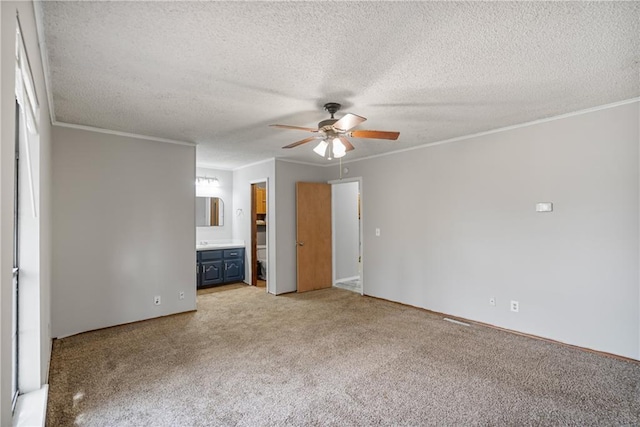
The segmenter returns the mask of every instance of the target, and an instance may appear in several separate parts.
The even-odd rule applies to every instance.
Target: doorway
[[[251,285],[268,290],[267,281],[268,258],[267,245],[267,230],[268,212],[267,181],[259,181],[251,184]]]
[[[361,178],[355,178],[348,180],[332,181],[332,214],[333,252],[334,256],[333,269],[333,286],[355,292],[363,294],[362,241]]]

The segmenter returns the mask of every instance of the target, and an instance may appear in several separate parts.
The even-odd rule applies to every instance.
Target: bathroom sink
[[[215,241],[200,241],[196,243],[196,250],[218,249],[235,248],[244,248],[245,246],[244,241],[240,240],[221,240]]]

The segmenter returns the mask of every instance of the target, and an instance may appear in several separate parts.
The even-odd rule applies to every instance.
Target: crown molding
[[[208,165],[204,164],[200,164],[196,163],[196,168],[214,170],[227,172],[231,172],[234,170],[231,168],[220,167]]]
[[[337,165],[332,163],[328,165],[302,161],[293,159],[283,158],[276,158],[276,160],[285,162],[309,166],[320,167],[325,167],[335,165]]]
[[[234,171],[240,170],[245,168],[255,166],[273,161],[274,161],[275,164],[276,157],[273,157],[251,163],[237,167],[232,169]]]
[[[618,107],[624,105],[640,102],[640,97],[636,97],[625,100],[568,113],[514,125],[498,128],[491,130],[462,136],[434,142],[419,145],[397,150],[350,160],[342,161],[342,164],[354,163],[365,160],[392,155],[405,152],[446,144],[465,140],[488,135],[512,130],[553,121],[603,110]],[[330,165],[324,167],[338,165],[338,163],[333,163]]]
[[[190,142],[163,138],[125,132],[106,129],[89,126],[66,123],[55,121],[51,124],[55,126],[87,131],[131,138],[136,139],[148,140],[158,142],[168,143],[186,146],[190,146],[194,147],[198,144]]]

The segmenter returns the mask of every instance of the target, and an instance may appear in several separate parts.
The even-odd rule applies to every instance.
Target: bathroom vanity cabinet
[[[197,281],[197,289],[244,281],[244,270],[245,248],[226,248],[228,249],[200,250],[197,253],[197,270],[198,274]]]

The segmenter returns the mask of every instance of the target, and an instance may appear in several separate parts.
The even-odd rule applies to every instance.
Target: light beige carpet
[[[233,286],[198,296],[198,311],[87,333],[54,341],[50,380],[48,426],[85,426],[336,425],[640,425],[640,365],[478,326],[467,327],[449,323],[428,312],[336,289],[274,297],[257,288]]]

